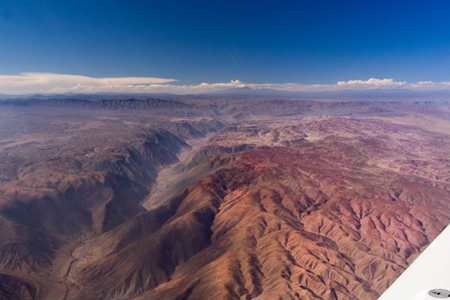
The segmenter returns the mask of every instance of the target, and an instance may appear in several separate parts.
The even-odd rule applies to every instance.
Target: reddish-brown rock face
[[[431,178],[424,168],[416,167],[404,158],[410,155],[402,149],[431,151],[430,145],[443,142],[440,135],[426,135],[417,129],[378,122],[341,119],[307,124],[304,129],[312,134],[318,129],[330,133],[326,128],[344,128],[337,133],[320,140],[288,147],[278,147],[245,152],[241,154],[213,156],[189,172],[195,173],[209,165],[214,165],[215,171],[174,198],[163,212],[148,213],[141,216],[151,224],[160,219],[159,227],[123,245],[89,266],[79,268],[84,288],[77,299],[109,299],[118,296],[117,283],[120,282],[120,294],[132,298],[146,290],[151,290],[138,299],[376,299],[438,234],[450,220],[448,183]],[[107,241],[131,235],[134,219],[101,237]],[[415,136],[415,140],[384,139],[381,131],[396,130],[399,135]],[[439,168],[439,151],[427,161]],[[386,159],[394,164],[385,167],[376,162]],[[424,176],[416,175],[419,168]],[[441,176],[449,177],[445,170]],[[436,172],[430,165],[428,171]],[[163,214],[168,220],[161,220]]]
[[[226,102],[221,108],[224,115],[219,124],[209,117],[173,120],[204,130],[201,135],[214,134],[205,144],[201,145],[173,169],[186,172],[173,177],[173,182],[162,184],[156,176],[165,165],[173,164],[178,160],[174,155],[187,145],[173,134],[186,138],[189,127],[166,125],[173,133],[161,130],[145,136],[133,129],[132,144],[125,148],[126,133],[116,148],[105,148],[104,152],[82,150],[89,155],[74,168],[63,171],[58,164],[70,165],[71,157],[64,157],[48,163],[36,160],[35,167],[22,166],[17,178],[3,181],[2,194],[0,241],[1,275],[6,280],[0,287],[1,295],[23,295],[24,299],[91,299],[330,299],[377,299],[439,233],[450,221],[450,137],[444,128],[450,128],[445,109],[436,109],[410,115],[386,113],[365,115],[365,104],[360,106],[364,114],[348,117],[318,117],[318,110],[345,112],[345,103],[301,104],[303,115],[307,106],[310,116],[282,118],[267,115],[229,126],[217,134],[214,128],[233,121],[238,110]],[[144,196],[153,189],[161,189],[158,203]],[[283,109],[282,102],[268,102],[277,113]],[[256,111],[262,116],[264,106]]]

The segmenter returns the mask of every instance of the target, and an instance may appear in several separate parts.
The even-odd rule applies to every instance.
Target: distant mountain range
[[[286,91],[270,89],[252,89],[247,86],[242,88],[232,88],[200,94],[188,94],[182,95],[167,93],[99,93],[86,94],[84,93],[46,94],[37,94],[15,95],[0,94],[0,99],[59,99],[62,97],[66,99],[84,99],[88,100],[105,99],[145,98],[151,97],[152,98],[273,98],[296,99],[333,99],[348,98],[346,99],[360,98],[367,99],[393,97],[408,98],[422,98],[426,97],[441,98],[446,98],[450,97],[450,90],[423,91],[419,91],[404,89],[380,89],[358,90],[325,91],[307,92],[303,91],[297,92]]]
[[[415,97],[419,98],[424,97],[450,97],[450,90],[428,91],[417,91],[405,89],[381,89],[359,90],[324,91],[310,92],[301,91],[296,92],[268,89],[253,89],[247,87],[243,88],[235,88],[212,92],[206,95],[213,96],[247,98],[286,98],[290,99],[321,98],[328,98],[332,99],[343,98],[368,98],[403,97]]]

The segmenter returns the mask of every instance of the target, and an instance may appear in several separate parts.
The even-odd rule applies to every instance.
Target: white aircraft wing
[[[447,227],[426,249],[402,274],[381,296],[378,300],[425,300],[450,299],[450,226]]]

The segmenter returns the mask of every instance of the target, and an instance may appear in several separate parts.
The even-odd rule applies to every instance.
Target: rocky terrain
[[[393,101],[188,99],[166,100],[144,99],[118,100],[52,100],[4,100],[0,105],[0,299],[325,299],[377,299],[442,230],[450,221],[450,111],[445,103]]]

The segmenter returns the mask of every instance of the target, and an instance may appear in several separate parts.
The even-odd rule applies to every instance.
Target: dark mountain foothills
[[[400,105],[406,104],[410,110],[413,106],[426,107],[449,107],[448,99],[434,101],[430,101],[426,98],[403,98],[391,100],[381,97],[372,101],[366,100],[328,100],[328,98],[317,100],[308,100],[308,98],[301,100],[271,99],[234,99],[220,98],[216,99],[192,98],[163,99],[145,98],[117,99],[96,99],[54,98],[21,98],[0,100],[0,107],[7,108],[33,108],[45,107],[111,111],[130,111],[134,112],[143,110],[152,115],[159,116],[183,117],[206,116],[214,117],[221,116],[233,116],[235,120],[247,119],[252,116],[271,115],[295,115],[317,111],[328,112],[338,112],[342,109],[345,114],[351,113],[350,109],[353,113],[376,113],[393,108],[398,109]]]
[[[439,102],[431,106],[403,101],[264,100],[214,99],[152,100],[72,100],[68,102],[43,99],[41,103],[1,104],[0,125],[0,299],[75,300],[215,299],[377,299],[450,222],[450,110]],[[151,197],[157,189],[161,197]]]
[[[23,100],[21,99],[6,101],[1,102],[3,105],[14,106],[46,106],[50,107],[54,106],[56,107],[98,109],[110,109],[114,110],[131,109],[163,109],[167,108],[172,109],[188,109],[194,106],[175,100],[150,99],[131,99],[97,100],[73,99],[34,99],[32,98]]]

